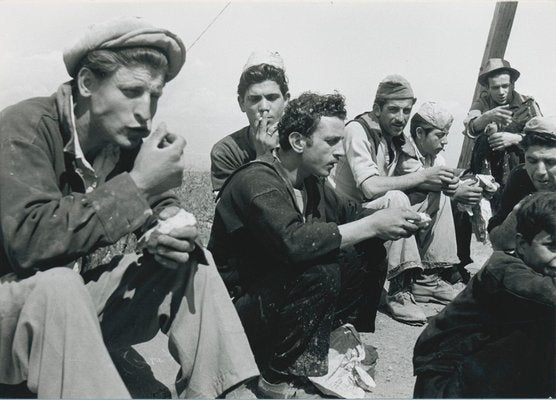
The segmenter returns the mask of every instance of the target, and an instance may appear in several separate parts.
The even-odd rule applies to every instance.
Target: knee
[[[63,267],[58,267],[37,273],[36,280],[35,291],[58,297],[66,297],[70,299],[77,295],[77,293],[84,292],[86,293],[86,289],[83,280],[79,274],[71,269]]]
[[[392,190],[387,192],[383,195],[389,200],[389,207],[410,207],[410,202],[408,196],[403,192],[399,190]]]
[[[309,290],[325,299],[334,299],[339,295],[341,287],[341,277],[339,265],[335,264],[329,264],[323,265],[314,266],[310,268],[302,274],[302,278]]]

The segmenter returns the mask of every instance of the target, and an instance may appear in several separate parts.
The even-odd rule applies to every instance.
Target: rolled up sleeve
[[[344,147],[346,158],[352,172],[357,188],[360,189],[363,182],[369,178],[375,176],[380,175],[376,160],[376,150],[373,143],[369,141],[363,127],[357,123],[351,123],[346,126],[344,143]]]

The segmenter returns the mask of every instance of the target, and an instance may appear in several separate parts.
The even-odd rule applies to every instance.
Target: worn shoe
[[[386,297],[386,309],[391,317],[401,322],[411,325],[415,325],[419,326],[425,324],[427,320],[423,310],[417,305],[411,292],[407,291],[402,291],[394,294],[388,294]]]
[[[296,399],[319,398],[323,398],[323,397],[313,384],[307,379],[297,377],[293,377],[291,381],[274,384],[267,381],[260,375],[258,382],[257,391],[258,398],[279,399]]]
[[[423,303],[434,302],[445,305],[452,301],[458,293],[453,286],[439,277],[438,275],[434,274],[425,275],[423,274],[414,281],[411,288],[411,291],[416,301]]]

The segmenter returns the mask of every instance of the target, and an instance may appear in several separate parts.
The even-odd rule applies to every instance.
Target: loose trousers
[[[459,263],[455,233],[455,228],[452,213],[450,200],[441,192],[432,192],[428,194],[424,201],[411,205],[408,196],[400,191],[394,190],[386,193],[381,197],[368,203],[364,203],[363,207],[373,210],[378,210],[388,208],[404,208],[429,214],[432,220],[428,228],[422,229],[412,236],[394,241],[389,241],[385,243],[388,256],[388,270],[387,279],[390,280],[406,270],[417,268],[423,270],[450,267]]]
[[[182,368],[175,386],[181,397],[215,397],[237,383],[259,374],[241,323],[209,253],[205,252],[209,260],[209,266],[190,262],[177,270],[164,269],[150,257],[131,254],[114,258],[109,264],[97,267],[83,275],[85,285],[78,274],[66,268],[56,268],[19,281],[9,282],[10,290],[1,283],[0,290],[2,317],[0,336],[2,340],[0,383],[18,383],[27,379],[29,388],[41,397],[88,397],[121,398],[129,395],[113,365],[103,342],[112,350],[153,339],[160,328],[169,338],[169,351]],[[30,293],[37,288],[29,283],[42,279],[46,281],[40,285],[39,296],[55,299],[55,303],[33,298]],[[53,350],[50,342],[46,343],[42,337],[55,337],[57,348]],[[18,317],[24,311],[29,315],[25,320]],[[21,340],[30,346],[17,346]],[[14,303],[13,298],[21,298],[20,303]],[[11,338],[12,345],[3,338]],[[5,318],[5,313],[14,317]]]
[[[356,251],[342,252],[336,263],[307,266],[304,270],[294,273],[276,273],[258,282],[248,289],[244,295],[237,299],[235,304],[248,336],[260,369],[263,373],[267,370],[283,375],[306,376],[321,376],[327,374],[330,332],[344,323],[352,323],[359,331],[372,332],[375,327],[374,322],[386,273],[386,266],[383,259],[384,251],[380,250],[380,259],[368,261],[366,257]]]

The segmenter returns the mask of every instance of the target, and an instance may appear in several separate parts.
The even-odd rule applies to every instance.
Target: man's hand
[[[257,127],[255,129],[254,143],[257,157],[261,156],[274,148],[278,146],[278,142],[277,123],[273,125],[269,126],[267,119],[268,115],[268,111],[264,111],[261,116],[258,123]]]
[[[496,132],[489,136],[488,140],[490,148],[494,151],[499,151],[504,149],[513,145],[519,144],[522,140],[522,136],[518,134],[514,133],[506,132]]]
[[[460,185],[460,181],[458,176],[454,176],[451,181],[448,181],[443,184],[443,186],[442,190],[444,194],[451,197],[455,194]]]
[[[418,213],[411,210],[398,208],[390,208],[379,210],[364,218],[368,219],[368,225],[373,231],[373,236],[385,240],[395,240],[408,237],[412,235],[418,230],[418,226],[413,222],[418,221],[422,218]]]
[[[444,185],[448,185],[452,183],[454,178],[454,169],[446,166],[434,166],[429,168],[425,168],[419,171],[420,181],[421,182],[418,186],[419,188],[431,191],[441,191]]]
[[[181,185],[182,181],[184,166],[184,158],[183,153],[186,143],[184,139],[177,135],[167,132],[165,123],[161,123],[144,141],[142,146],[135,160],[133,168],[130,173],[130,175],[141,192],[148,198],[157,195],[177,186]]]
[[[482,196],[483,190],[480,186],[474,186],[469,182],[462,182],[459,186],[455,192],[453,196],[454,201],[467,205],[471,205],[472,206],[478,204]]]
[[[508,105],[504,105],[492,109],[486,112],[482,115],[485,115],[489,122],[495,122],[500,124],[503,126],[507,125],[512,122],[512,118],[513,112],[508,109],[509,107]]]
[[[176,269],[181,265],[185,264],[190,258],[189,253],[193,251],[196,247],[195,242],[198,237],[198,232],[196,225],[187,225],[175,226],[167,235],[155,230],[151,235],[147,243],[147,251],[154,255],[155,260],[165,267],[171,269]],[[166,220],[177,214],[181,209],[175,206],[171,206],[164,209],[159,215],[159,220]]]

